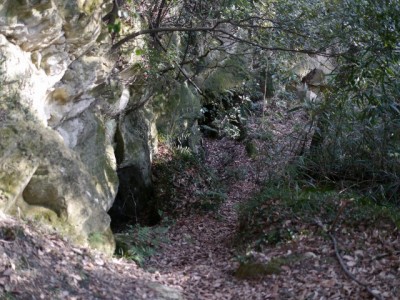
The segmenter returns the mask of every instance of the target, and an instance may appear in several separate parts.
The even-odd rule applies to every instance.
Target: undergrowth
[[[266,245],[274,245],[289,242],[300,238],[308,233],[310,225],[314,225],[316,219],[320,219],[332,229],[342,226],[354,226],[358,224],[377,224],[381,222],[390,222],[400,228],[400,209],[389,203],[379,205],[371,199],[361,193],[348,189],[342,190],[333,184],[317,184],[304,181],[270,181],[260,193],[239,207],[239,228],[237,236],[237,247],[245,246],[257,250]]]
[[[134,261],[142,267],[146,259],[155,254],[163,242],[167,244],[168,240],[166,234],[169,228],[165,226],[159,226],[149,227],[137,225],[130,225],[124,232],[115,234],[116,244],[116,255]]]

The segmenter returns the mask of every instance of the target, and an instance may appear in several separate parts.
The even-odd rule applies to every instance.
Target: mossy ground
[[[260,262],[249,260],[241,262],[239,266],[236,270],[234,276],[239,279],[249,280],[254,279],[260,279],[265,276],[270,275],[276,274],[280,274],[282,270],[281,267],[287,265],[294,263],[303,259],[303,257],[298,255],[290,255],[288,256],[276,257],[267,262]]]

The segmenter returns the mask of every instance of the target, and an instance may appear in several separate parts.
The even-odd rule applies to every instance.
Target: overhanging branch
[[[308,49],[297,49],[278,47],[269,47],[251,40],[245,39],[237,36],[225,30],[218,28],[223,23],[231,23],[230,19],[216,22],[214,26],[194,27],[163,27],[147,29],[142,30],[129,34],[120,40],[111,47],[111,51],[114,51],[118,49],[125,43],[136,38],[137,37],[142,35],[159,33],[166,32],[215,32],[223,34],[226,37],[232,40],[242,43],[257,47],[264,50],[273,51],[278,51],[316,55],[316,54],[329,57],[339,56],[340,54],[326,53],[328,52],[323,51]]]
[[[141,35],[152,34],[164,32],[191,32],[210,31],[214,31],[217,25],[216,25],[212,27],[195,27],[191,28],[177,27],[163,27],[148,29],[141,30],[130,34],[123,38],[112,46],[111,49],[113,51],[119,48],[125,43]]]

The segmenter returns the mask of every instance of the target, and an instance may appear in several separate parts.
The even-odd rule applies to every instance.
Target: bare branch
[[[173,62],[182,74],[186,79],[195,89],[200,95],[204,96],[204,94],[202,91],[193,81],[188,75],[185,71],[180,64],[173,60],[172,62]],[[158,37],[156,37],[157,40],[162,50],[166,53],[167,53],[167,50],[162,44]]]
[[[117,49],[130,40],[134,39],[139,36],[142,35],[158,33],[163,32],[186,32],[207,31],[211,31],[215,29],[215,25],[214,27],[195,27],[191,28],[177,27],[162,27],[150,29],[146,29],[135,32],[128,35],[116,43],[111,47],[112,52],[113,51]]]
[[[259,43],[249,40],[241,38],[235,35],[224,30],[219,29],[215,29],[214,32],[219,32],[223,34],[227,37],[229,38],[245,44],[251,45],[258,48],[269,51],[281,51],[285,52],[302,53],[306,54],[315,55],[317,54],[323,56],[330,57],[339,56],[339,54],[327,53],[325,51],[321,51],[308,49],[296,49],[277,47],[268,47]]]
[[[222,24],[222,22],[217,22],[215,26],[209,27],[192,27],[188,28],[182,27],[164,27],[149,29],[141,30],[130,34],[126,36],[111,47],[111,51],[115,51],[125,43],[141,35],[151,34],[165,32],[201,32],[199,31],[208,32],[218,32],[224,34],[227,38],[265,50],[274,51],[279,51],[297,53],[301,53],[313,55],[317,54],[323,56],[330,57],[334,57],[339,56],[342,54],[328,53],[323,51],[308,49],[296,49],[277,47],[268,47],[259,43],[249,40],[241,38],[233,34],[221,29],[217,29],[218,25]]]

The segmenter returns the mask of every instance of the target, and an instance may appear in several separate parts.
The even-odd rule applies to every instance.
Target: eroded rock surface
[[[112,8],[112,0],[61,0],[21,1],[7,0],[0,3],[0,159],[0,210],[27,218],[44,219],[84,244],[95,241],[95,246],[109,253],[113,252],[114,242],[110,228],[110,218],[107,213],[110,209],[129,220],[155,222],[158,217],[152,194],[151,160],[157,148],[157,126],[165,129],[164,135],[171,133],[179,137],[189,135],[188,145],[193,148],[199,140],[196,120],[200,107],[199,100],[187,85],[176,85],[147,82],[139,55],[122,58],[110,52],[111,37],[102,19]],[[133,22],[131,30],[140,29],[141,24],[139,18]],[[137,39],[131,45],[141,48],[145,41]]]
[[[114,242],[110,228],[110,218],[107,213],[115,198],[118,188],[113,141],[116,125],[102,114],[102,108],[110,106],[92,92],[105,82],[113,67],[113,60],[106,55],[110,44],[106,30],[101,21],[103,7],[111,1],[63,1],[59,0],[25,1],[8,0],[0,4],[0,53],[1,63],[0,142],[0,210],[24,217],[45,219],[83,245],[96,239],[96,247],[111,254],[114,249]]]

